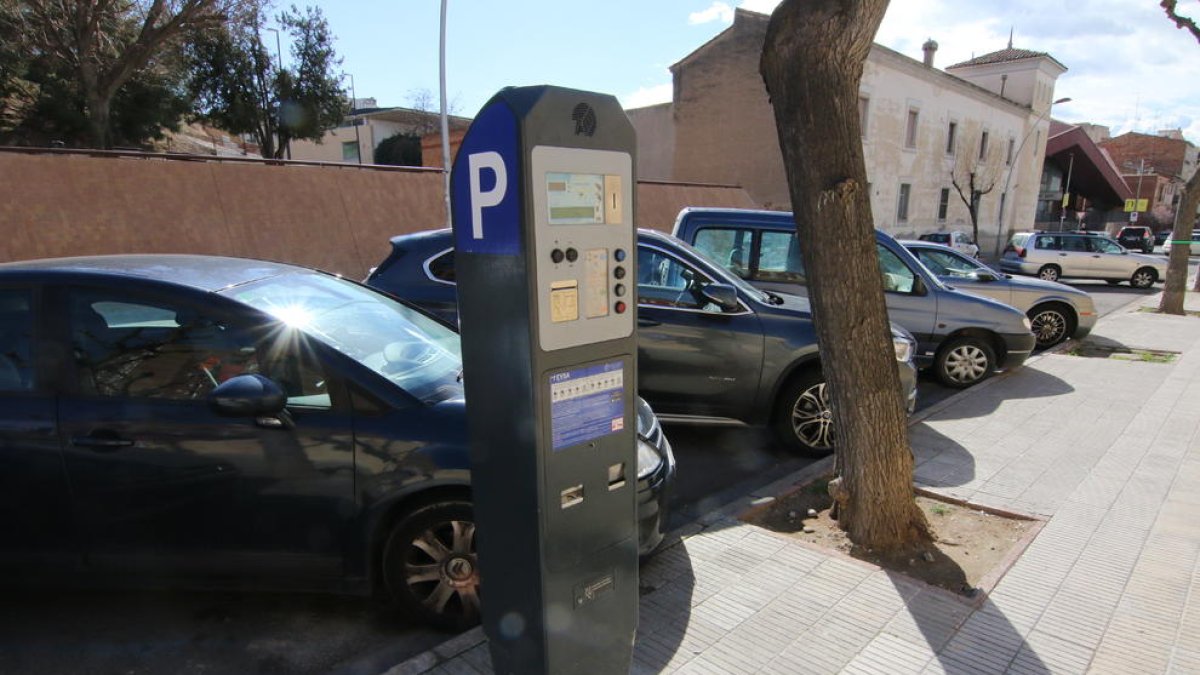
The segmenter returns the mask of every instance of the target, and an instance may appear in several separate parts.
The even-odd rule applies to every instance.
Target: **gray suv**
[[[1130,252],[1111,238],[1096,234],[1060,232],[1019,232],[1014,234],[1004,251],[1000,261],[1001,270],[1008,273],[1034,275],[1048,281],[1057,281],[1061,278],[1100,279],[1114,285],[1127,280],[1134,288],[1151,288],[1154,283],[1166,279],[1167,261],[1162,257]]]

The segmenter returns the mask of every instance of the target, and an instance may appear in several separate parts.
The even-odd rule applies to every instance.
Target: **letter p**
[[[506,194],[507,186],[507,175],[502,156],[498,152],[490,151],[480,153],[470,154],[468,158],[468,167],[470,186],[470,200],[472,211],[472,235],[474,239],[483,239],[483,209],[500,204]],[[484,169],[490,169],[496,178],[493,188],[485,192],[481,189],[481,177]]]

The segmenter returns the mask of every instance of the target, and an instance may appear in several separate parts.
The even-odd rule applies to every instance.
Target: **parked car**
[[[972,257],[978,257],[979,249],[969,234],[956,230],[949,232],[941,232],[921,234],[917,239],[947,246],[959,252]]]
[[[478,580],[473,534],[469,463],[458,334],[448,326],[384,294],[356,283],[300,267],[252,260],[199,256],[118,256],[0,264],[0,500],[5,526],[0,558],[9,579],[101,579],[160,585],[319,589],[383,595],[415,616],[444,627],[461,628],[478,620]],[[671,449],[648,405],[638,404],[638,510],[641,552],[648,553],[662,540],[666,495],[675,470]]]
[[[1172,232],[1169,228],[1155,232],[1154,237],[1155,245],[1160,246],[1165,245],[1166,241],[1170,239]]]
[[[648,230],[638,231],[637,262],[639,393],[652,404],[663,421],[713,423],[770,424],[782,443],[798,450],[824,455],[833,449],[832,421],[809,304],[803,297],[760,291],[733,276],[689,246],[672,237]],[[367,284],[422,306],[450,321],[457,320],[453,238],[448,229],[392,237],[392,252],[366,279]],[[916,403],[916,372],[912,362],[914,339],[902,329],[893,326],[892,338],[904,396],[909,413]]]
[[[900,241],[928,269],[938,276],[940,280],[956,289],[995,299],[1025,312],[1029,318],[1038,348],[1048,348],[1069,338],[1082,339],[1089,334],[1098,318],[1092,298],[1088,293],[1064,284],[1036,279],[1016,277],[996,271],[976,259],[941,245],[920,241]]]
[[[1124,247],[1131,250],[1139,250],[1144,253],[1151,253],[1155,245],[1155,237],[1150,227],[1144,226],[1124,226],[1119,231],[1116,238],[1117,242]]]
[[[940,381],[950,387],[963,388],[982,381],[999,368],[1014,369],[1022,365],[1035,346],[1028,318],[1021,312],[1000,302],[950,289],[921,265],[907,250],[886,233],[876,231],[876,248],[890,319],[908,330],[917,340],[916,364],[922,368],[931,368]],[[674,234],[715,260],[728,261],[733,251],[745,251],[746,266],[739,274],[758,288],[807,295],[807,284],[792,214],[783,212],[709,208],[682,209],[674,225]]]
[[[1189,255],[1200,255],[1200,230],[1192,230],[1189,248]],[[1163,246],[1163,252],[1169,254],[1172,248],[1172,241],[1169,237]]]
[[[1044,280],[1057,281],[1061,278],[1098,279],[1114,284],[1127,280],[1134,288],[1149,288],[1166,277],[1166,260],[1161,257],[1129,252],[1108,236],[1058,232],[1019,232],[1014,234],[1003,253],[1000,262],[1000,269],[1007,273],[1035,275]]]

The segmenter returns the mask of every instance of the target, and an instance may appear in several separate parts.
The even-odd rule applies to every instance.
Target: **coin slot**
[[[584,488],[582,484],[579,484],[561,491],[560,495],[561,503],[561,509],[567,509],[582,503],[584,499]]]
[[[608,491],[614,491],[622,487],[626,484],[625,469],[625,463],[622,462],[611,465],[608,469]]]

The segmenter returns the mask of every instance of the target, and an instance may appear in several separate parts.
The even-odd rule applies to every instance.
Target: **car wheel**
[[[816,456],[826,455],[833,451],[834,437],[833,421],[827,386],[819,372],[811,371],[791,381],[784,389],[779,399],[775,417],[775,431],[780,441],[790,448]]]
[[[1157,273],[1152,268],[1144,267],[1135,271],[1130,280],[1130,284],[1135,288],[1143,289],[1152,287],[1157,279]]]
[[[1031,329],[1036,339],[1037,348],[1043,349],[1053,346],[1062,342],[1074,332],[1075,320],[1074,312],[1066,306],[1058,303],[1050,303],[1033,308],[1027,314],[1031,323]]]
[[[936,376],[944,385],[954,388],[966,388],[984,380],[991,375],[995,368],[996,360],[992,348],[979,339],[964,336],[949,340],[939,351],[935,359],[934,367]]]
[[[433,626],[458,632],[477,624],[480,619],[480,580],[475,541],[475,526],[471,504],[461,501],[434,503],[414,511],[394,526],[385,544],[382,560],[383,578],[388,592],[395,605],[409,615]]]
[[[1056,265],[1045,265],[1039,270],[1038,274],[1039,278],[1049,281],[1058,281],[1061,274],[1061,269]]]

